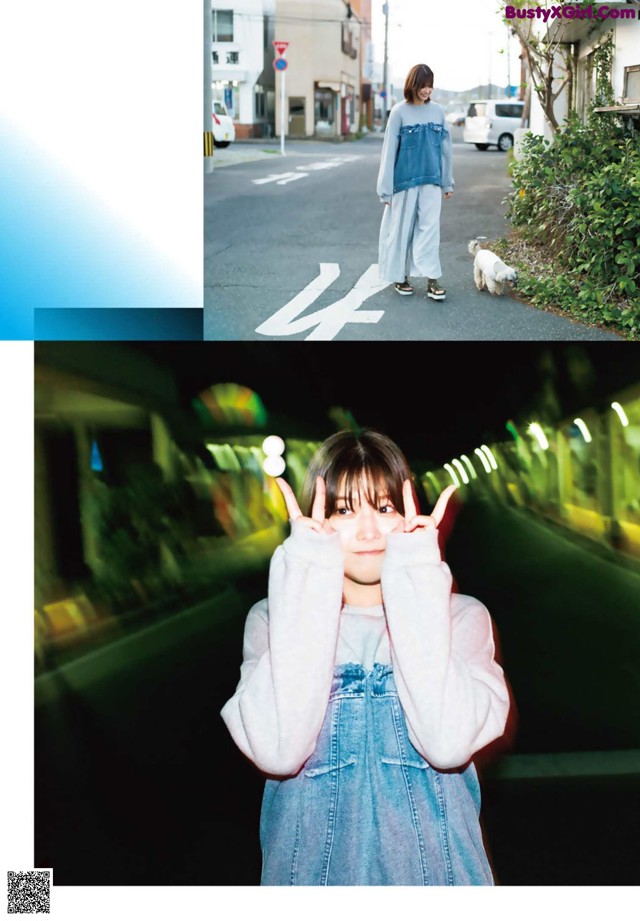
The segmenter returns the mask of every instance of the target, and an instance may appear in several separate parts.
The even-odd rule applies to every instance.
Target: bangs
[[[329,518],[336,510],[338,500],[343,500],[349,510],[353,510],[354,506],[364,501],[373,507],[378,507],[383,499],[388,499],[402,514],[402,485],[385,465],[370,462],[360,463],[355,459],[354,463],[350,464],[347,469],[340,472],[336,471],[330,478],[331,482],[327,482],[326,514]]]
[[[376,508],[386,497],[400,514],[404,514],[403,484],[406,479],[411,480],[411,472],[405,457],[395,443],[380,433],[370,430],[363,430],[357,435],[348,431],[337,433],[325,441],[316,452],[308,470],[302,492],[301,508],[306,515],[310,515],[314,499],[316,478],[320,476],[324,479],[326,488],[325,514],[328,518],[335,513],[338,499],[343,500],[351,511],[359,501],[364,501]]]

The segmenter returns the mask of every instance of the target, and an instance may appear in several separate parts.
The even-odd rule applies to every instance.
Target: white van
[[[500,150],[505,151],[513,146],[515,130],[521,127],[524,102],[512,100],[478,100],[470,103],[467,112],[463,134],[463,142],[474,144],[480,150],[485,150],[490,146],[495,146]]]

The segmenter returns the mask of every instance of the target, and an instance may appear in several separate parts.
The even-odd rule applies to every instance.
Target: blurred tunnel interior
[[[244,621],[251,604],[265,596],[270,555],[288,534],[287,512],[273,477],[282,474],[297,492],[317,444],[339,429],[377,428],[395,440],[407,455],[425,515],[449,483],[459,486],[440,532],[458,591],[480,597],[490,611],[513,700],[508,732],[475,760],[483,780],[483,822],[496,879],[502,885],[631,885],[640,882],[635,852],[640,786],[640,363],[634,345],[538,343],[153,343],[35,342],[35,866],[54,867],[60,885],[257,885],[260,875],[258,820],[263,779],[235,748],[218,714],[239,679]]]

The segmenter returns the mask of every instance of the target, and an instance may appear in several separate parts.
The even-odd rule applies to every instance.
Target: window
[[[219,64],[219,54],[217,51],[213,51],[212,54],[212,63],[215,65]]]
[[[255,115],[256,119],[262,119],[266,117],[266,102],[264,88],[256,84],[255,89]]]
[[[625,67],[624,76],[624,80],[623,101],[627,103],[634,102],[640,102],[640,64],[635,66]]]
[[[522,117],[523,105],[511,104],[496,104],[495,111],[497,117],[520,118]]]
[[[231,52],[226,52],[226,64],[239,64],[239,52],[235,51]]]
[[[346,54],[353,59],[356,59],[358,55],[358,43],[354,28],[347,22],[342,22],[342,41],[341,45],[343,54]]]
[[[233,41],[233,10],[212,10],[212,41],[217,42]]]
[[[471,103],[467,113],[467,117],[480,117],[486,115],[486,104],[482,103]]]

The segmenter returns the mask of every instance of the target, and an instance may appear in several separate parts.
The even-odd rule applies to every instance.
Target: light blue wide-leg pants
[[[442,273],[439,255],[440,237],[440,216],[442,200],[442,188],[434,185],[420,185],[395,193],[390,205],[385,205],[379,236],[379,271],[380,279],[389,283],[402,282],[405,278],[414,276],[438,279]]]

